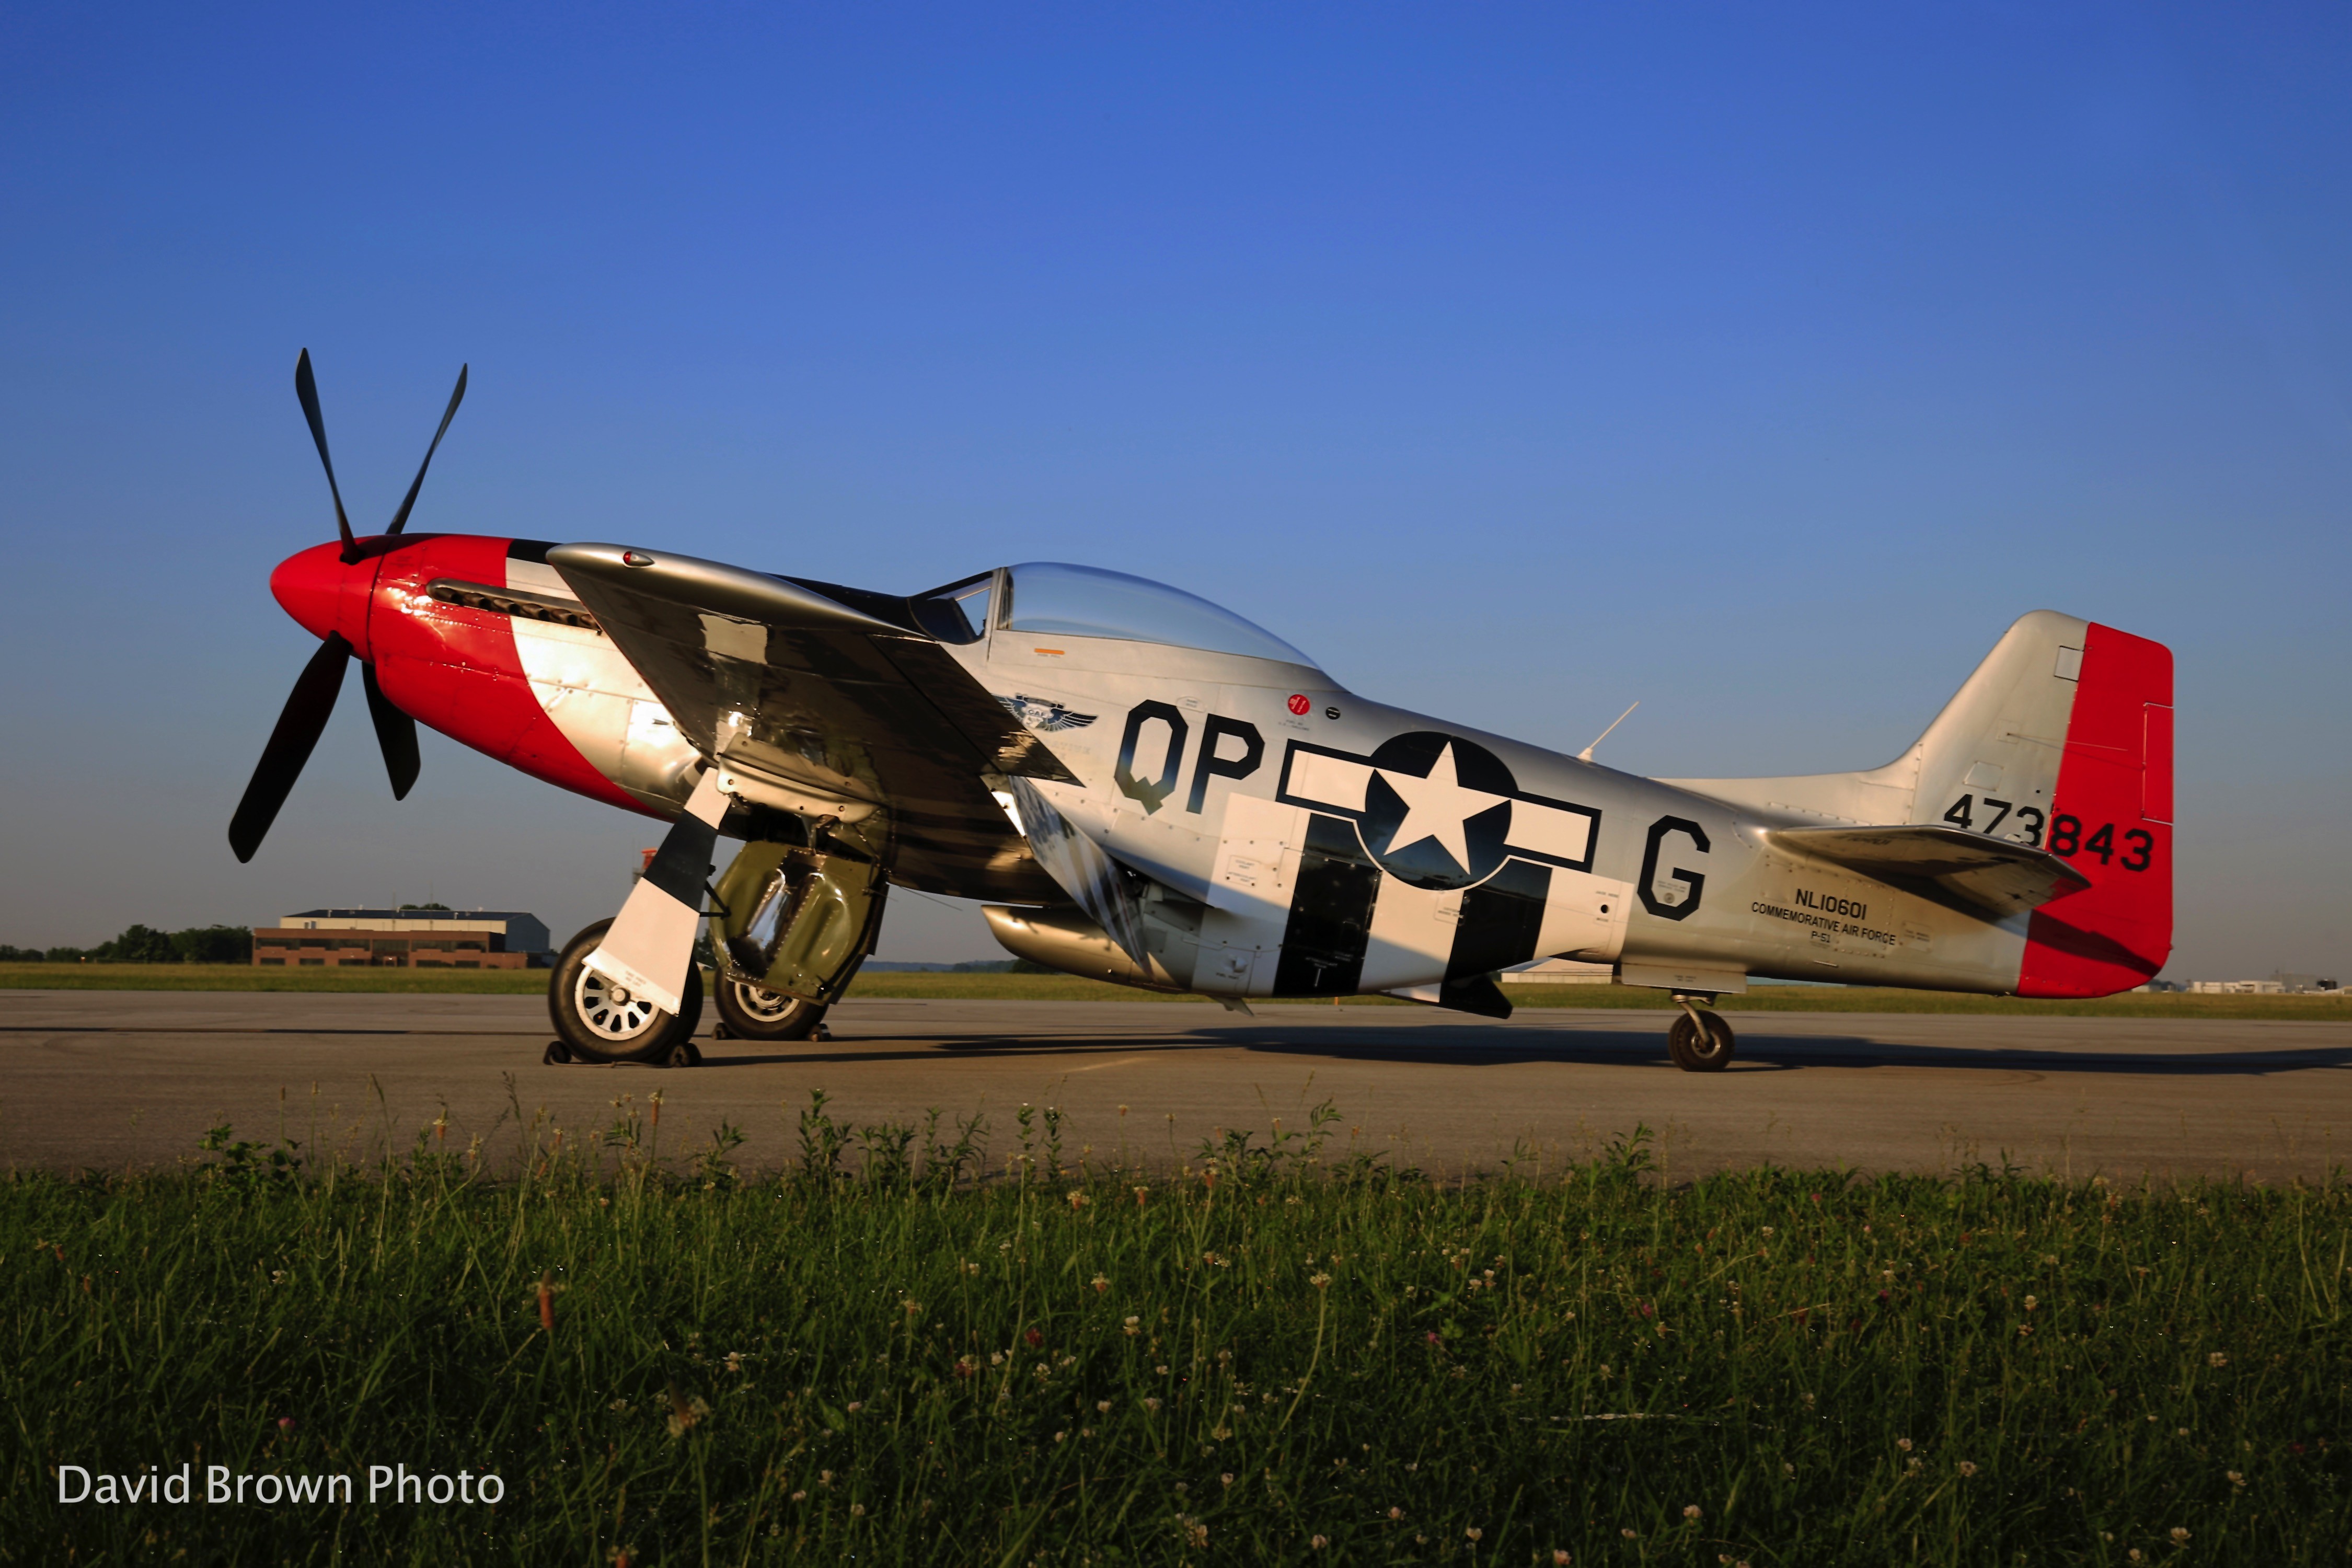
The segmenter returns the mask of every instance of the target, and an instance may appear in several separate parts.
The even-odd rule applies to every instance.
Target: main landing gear
[[[828,1006],[730,977],[719,980],[715,997],[725,1037],[761,1041],[787,1041],[826,1037],[822,1025]]]
[[[1712,994],[1675,994],[1673,1000],[1682,1010],[1670,1027],[1668,1041],[1670,1057],[1682,1070],[1696,1072],[1721,1071],[1729,1065],[1737,1044],[1733,1030],[1722,1016],[1703,1005],[1715,1001]]]
[[[599,1063],[639,1062],[676,1067],[698,1065],[700,1057],[692,1038],[700,1018],[703,998],[699,970],[688,963],[681,1012],[669,1014],[585,966],[585,960],[598,946],[614,921],[608,919],[590,925],[571,939],[559,956],[550,988],[550,1012],[559,1039],[550,1044],[544,1059],[551,1064],[576,1060]]]

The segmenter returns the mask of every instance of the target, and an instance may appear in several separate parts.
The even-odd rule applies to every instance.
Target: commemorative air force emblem
[[[1023,726],[1034,731],[1055,731],[1086,727],[1095,722],[1097,715],[1073,711],[1058,702],[1021,694],[997,697]]]
[[[1393,737],[1367,758],[1297,742],[1289,746],[1278,798],[1352,821],[1364,853],[1389,874],[1417,888],[1445,889],[1479,886],[1514,859],[1580,871],[1589,870],[1600,813],[1596,809],[1521,792],[1503,760],[1474,742],[1424,731]]]

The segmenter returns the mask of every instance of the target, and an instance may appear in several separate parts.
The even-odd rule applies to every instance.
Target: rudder
[[[2164,645],[2095,623],[2087,628],[2063,742],[2045,845],[2092,881],[2088,889],[2032,911],[2017,990],[2024,997],[2094,997],[2134,988],[2156,974],[2168,959],[2172,935],[2173,656]]]

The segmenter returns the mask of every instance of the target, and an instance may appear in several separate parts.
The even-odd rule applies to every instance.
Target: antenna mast
[[[1596,747],[1626,719],[1640,705],[1637,700],[1591,742],[1578,754],[1578,760],[1588,763],[1592,763]]]

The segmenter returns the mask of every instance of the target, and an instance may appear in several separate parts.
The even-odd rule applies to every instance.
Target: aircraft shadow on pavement
[[[1878,1041],[1862,1037],[1827,1035],[1760,1037],[1740,1040],[1730,1071],[1768,1069],[1923,1068],[1964,1071],[2097,1073],[2147,1076],[2262,1076],[2308,1069],[2352,1067],[2352,1047],[2205,1053],[2075,1052],[2051,1049],[1962,1047]],[[1245,1042],[1250,1048],[1349,1059],[1478,1065],[1551,1061],[1646,1065],[1668,1061],[1663,1034],[1580,1031],[1547,1041],[1530,1040],[1516,1032],[1480,1033],[1446,1030],[1435,1040],[1418,1031],[1411,1040],[1392,1044],[1367,1039],[1339,1042],[1301,1030],[1292,1038],[1265,1038]]]
[[[897,1048],[892,1037],[837,1039],[824,1047],[756,1052],[755,1042],[718,1042],[705,1067],[864,1063],[962,1058],[1026,1057],[1051,1059],[1106,1055],[1238,1049],[1328,1059],[1465,1067],[1538,1063],[1670,1067],[1663,1029],[1579,1030],[1538,1035],[1531,1030],[1440,1025],[1355,1033],[1327,1026],[1295,1027],[1236,1023],[1233,1026],[1140,1036],[1070,1035],[1042,1038],[1013,1033],[964,1036]],[[2021,1071],[2173,1077],[2260,1077],[2312,1069],[2352,1067],[2352,1046],[2183,1053],[1964,1047],[1880,1041],[1847,1035],[1754,1037],[1741,1041],[1729,1071],[1785,1071],[1816,1068],[1917,1068],[2012,1074]]]

